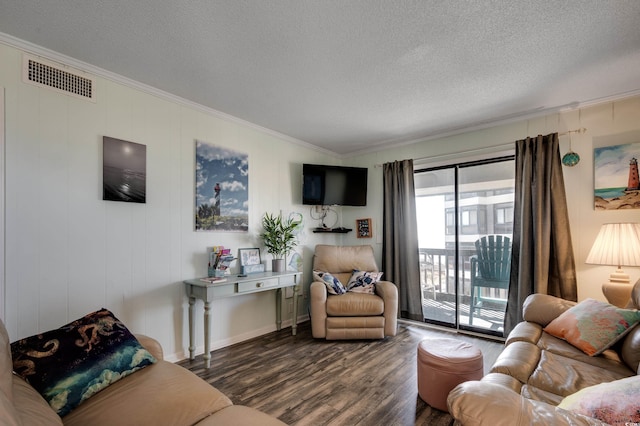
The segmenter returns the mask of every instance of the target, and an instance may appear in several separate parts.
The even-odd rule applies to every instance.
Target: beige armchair
[[[310,303],[312,332],[313,338],[325,338],[329,340],[350,339],[381,339],[387,336],[395,336],[397,331],[398,292],[396,286],[391,282],[382,280],[375,283],[375,294],[370,294],[350,292],[340,295],[329,294],[326,286],[323,282],[315,281],[310,285]],[[354,270],[378,272],[372,246],[346,246],[316,245],[312,268],[317,271],[329,272],[346,286]]]

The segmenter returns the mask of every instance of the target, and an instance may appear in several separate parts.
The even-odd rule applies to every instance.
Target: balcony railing
[[[451,249],[420,248],[419,252],[421,279],[421,285],[423,289],[433,288],[436,293],[451,295],[455,295],[456,291],[455,270],[456,270],[455,259],[455,251]],[[476,254],[476,250],[459,250],[459,255],[457,268],[460,274],[459,278],[462,284],[461,289],[461,295],[470,297],[470,257]]]
[[[420,248],[419,253],[422,296],[422,306],[429,306],[429,312],[436,312],[441,309],[454,309],[457,305],[460,312],[459,322],[469,324],[469,313],[471,297],[471,265],[470,260],[476,253],[476,249],[462,249],[458,251],[458,262],[456,266],[455,249],[446,249]],[[502,323],[504,311],[497,310],[487,304],[486,309],[481,309],[478,316],[482,316],[489,322],[485,322],[487,328],[499,327]],[[503,289],[482,288],[482,297],[506,300],[507,296],[507,291]],[[460,282],[459,293],[456,292],[456,269],[458,273],[458,278]],[[435,317],[425,319],[437,319],[441,318],[442,313],[438,312]],[[474,326],[481,326],[482,321],[474,321]],[[458,303],[456,304],[456,294],[458,294]],[[453,318],[448,314],[446,318]]]

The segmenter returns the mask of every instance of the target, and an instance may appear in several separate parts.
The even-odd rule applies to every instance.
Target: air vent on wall
[[[24,54],[23,57],[23,82],[39,86],[53,89],[59,92],[80,98],[96,102],[95,95],[95,78],[78,70]]]

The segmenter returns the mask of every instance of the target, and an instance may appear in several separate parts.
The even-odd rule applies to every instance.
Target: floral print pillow
[[[564,398],[557,407],[597,419],[611,425],[627,425],[640,424],[640,376],[631,376],[631,377],[588,387]]]

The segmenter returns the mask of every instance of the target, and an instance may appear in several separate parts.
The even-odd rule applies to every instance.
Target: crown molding
[[[640,96],[640,89],[617,94],[581,102],[574,102],[569,104],[548,108],[539,108],[532,110],[508,115],[488,120],[477,122],[473,124],[445,129],[420,137],[403,140],[393,139],[377,142],[370,147],[365,149],[343,154],[346,158],[378,152],[384,150],[393,149],[413,144],[467,133],[522,121],[541,117],[547,115],[581,109],[618,101],[633,97]]]
[[[546,115],[595,106],[601,104],[613,102],[640,95],[640,89],[612,95],[605,97],[548,108],[540,108],[508,115],[463,126],[447,128],[425,135],[403,139],[390,139],[372,143],[368,148],[342,154],[322,148],[307,142],[250,122],[189,100],[101,68],[1,32],[0,33],[0,43],[16,48],[24,52],[58,63],[63,66],[70,66],[77,69],[117,83],[210,115],[220,119],[240,125],[274,137],[281,140],[324,154],[343,159],[368,154],[462,134],[540,117]]]
[[[304,141],[267,128],[200,104],[118,74],[76,59],[71,57],[4,33],[0,32],[0,43],[10,46],[35,56],[57,63],[62,66],[69,66],[79,70],[122,85],[157,97],[210,115],[215,117],[274,137],[281,140],[318,152],[336,157],[340,157],[338,153],[322,148]]]

